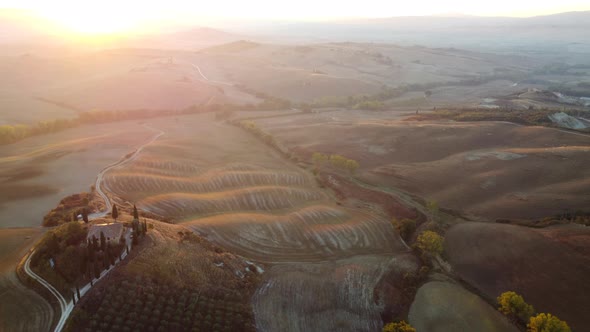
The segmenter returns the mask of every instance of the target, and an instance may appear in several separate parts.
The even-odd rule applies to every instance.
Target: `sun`
[[[66,30],[73,34],[86,35],[109,35],[129,33],[138,28],[142,20],[141,13],[133,9],[122,4],[118,6],[113,5],[107,6],[98,2],[87,3],[79,1],[84,4],[76,3],[69,3],[66,5],[46,7],[39,9],[39,14],[51,21],[58,27]]]

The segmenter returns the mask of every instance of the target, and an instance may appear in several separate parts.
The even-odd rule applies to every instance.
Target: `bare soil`
[[[503,224],[467,223],[450,228],[445,239],[445,250],[453,269],[465,280],[490,299],[494,299],[504,291],[514,291],[522,295],[529,304],[533,305],[537,312],[549,312],[568,322],[574,331],[583,331],[590,323],[585,309],[590,305],[590,290],[588,284],[583,281],[590,273],[590,228],[579,225],[561,225],[537,229]]]
[[[471,331],[488,332],[518,332],[519,330],[508,321],[501,313],[474,294],[453,283],[445,281],[432,281],[423,285],[418,292],[410,310],[409,321],[418,331],[441,332]]]
[[[394,231],[387,212],[380,204],[358,204],[359,199],[351,197],[349,202],[339,206],[331,191],[320,187],[311,174],[297,167],[253,136],[237,127],[213,121],[213,113],[183,117],[177,121],[164,119],[153,125],[167,134],[146,148],[136,160],[108,173],[105,180],[107,189],[125,200],[132,201],[143,210],[158,214],[174,216],[177,222],[225,249],[253,261],[264,262],[267,267],[262,274],[263,280],[257,289],[253,304],[258,330],[273,331],[284,321],[295,331],[331,328],[345,331],[381,329],[381,307],[376,301],[373,288],[392,267],[408,272],[416,271],[416,262],[408,258],[409,249]],[[402,214],[412,214],[399,204],[392,209]],[[277,315],[285,318],[277,321]]]
[[[13,144],[0,146],[0,209],[0,227],[40,226],[44,216],[59,203],[63,197],[82,192],[89,192],[100,169],[118,160],[144,142],[153,132],[133,121],[75,128],[58,133],[29,138]]]
[[[293,151],[299,159],[310,162],[312,153],[337,154],[359,161],[361,166],[356,176],[360,180],[377,187],[398,188],[429,200],[437,200],[441,206],[484,218],[540,218],[582,208],[588,199],[589,177],[582,166],[587,160],[590,149],[590,136],[541,127],[524,127],[508,123],[489,122],[411,121],[400,121],[400,113],[388,112],[383,114],[376,112],[334,111],[312,114],[254,120],[257,124]]]

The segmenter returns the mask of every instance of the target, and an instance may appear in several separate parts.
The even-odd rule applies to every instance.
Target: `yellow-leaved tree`
[[[554,316],[550,314],[541,313],[531,318],[527,327],[527,332],[571,332],[571,330],[567,323]]]
[[[384,326],[382,332],[416,332],[416,329],[414,328],[409,324],[404,321],[399,321],[401,322],[393,322],[388,324]]]

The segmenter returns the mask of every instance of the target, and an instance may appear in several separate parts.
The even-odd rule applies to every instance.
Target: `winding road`
[[[230,86],[234,86],[234,84],[229,83],[225,82],[215,81],[211,80],[204,75],[199,66],[192,63],[190,64],[197,70],[199,74],[206,82],[210,83],[223,85]]]
[[[96,193],[105,201],[105,210],[89,215],[89,219],[97,219],[105,216],[112,210],[112,204],[109,198],[101,188],[104,176],[107,172],[114,168],[125,164],[135,159],[143,149],[143,148],[157,140],[164,132],[147,125],[143,125],[148,129],[159,132],[130,154],[128,154],[118,161],[104,168],[98,175],[95,184]],[[70,314],[74,307],[74,302],[66,300],[60,292],[48,282],[34,272],[30,267],[30,261],[36,249],[32,249],[24,265],[24,269],[25,273],[45,287],[57,300],[60,306],[61,314],[60,318],[54,330],[56,332],[60,332],[63,328]],[[82,297],[91,287],[90,283],[79,290]],[[100,276],[96,281],[100,279],[114,268],[113,266]],[[128,231],[127,238],[127,243],[130,243],[130,234]],[[122,256],[123,259],[127,256],[125,251]]]
[[[96,193],[102,198],[105,203],[106,207],[104,211],[97,212],[89,215],[89,219],[94,219],[103,217],[107,215],[112,209],[112,204],[110,200],[103,190],[101,185],[105,174],[110,170],[125,164],[135,159],[145,146],[149,145],[155,141],[164,134],[164,132],[149,126],[145,125],[146,128],[154,131],[158,131],[158,133],[148,141],[142,145],[129,155],[129,154],[124,157],[120,160],[104,168],[98,175],[95,184]]]

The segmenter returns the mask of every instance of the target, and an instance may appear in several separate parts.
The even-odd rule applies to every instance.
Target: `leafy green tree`
[[[417,240],[416,245],[421,251],[431,255],[435,255],[443,253],[443,237],[433,231],[425,231],[420,234]]]
[[[571,332],[571,330],[567,323],[554,316],[550,314],[541,313],[531,318],[527,326],[527,332]]]
[[[514,321],[520,321],[525,324],[535,312],[533,306],[528,304],[524,301],[523,297],[512,291],[508,291],[501,294],[497,299],[497,301],[499,306],[498,310],[508,317]]]
[[[133,218],[139,220],[138,210],[137,209],[135,204],[134,203],[133,210]]]
[[[394,322],[387,324],[383,327],[382,332],[416,332],[416,329],[414,328],[409,324],[404,321],[399,321],[401,322]]]
[[[117,208],[115,204],[113,204],[111,215],[114,220],[116,221],[119,215],[118,212]]]

